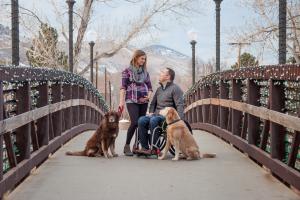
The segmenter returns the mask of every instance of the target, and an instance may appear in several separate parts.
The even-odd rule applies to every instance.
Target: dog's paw
[[[174,158],[171,160],[176,161],[180,160],[178,159],[180,158]]]
[[[159,156],[158,159],[159,160],[164,160],[164,157],[163,156]]]
[[[106,157],[105,158],[109,159],[113,157],[112,155],[108,154],[104,156]]]
[[[113,157],[118,157],[119,155],[118,154],[114,154]]]

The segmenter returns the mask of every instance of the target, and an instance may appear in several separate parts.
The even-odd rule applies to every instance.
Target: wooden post
[[[65,123],[63,124],[65,124],[64,131],[65,131],[72,128],[72,107],[71,107],[64,109],[64,119]],[[72,89],[71,85],[67,84],[66,84],[64,85],[63,86],[63,90],[64,100],[68,100],[72,99]]]
[[[197,123],[197,107],[194,107],[192,110],[192,121],[193,123]],[[197,100],[197,94],[195,91],[193,94],[193,102],[196,102]]]
[[[79,107],[79,124],[84,124],[85,122],[86,115],[85,106],[84,107],[83,105]],[[85,98],[85,88],[83,87],[79,87],[79,99],[80,99],[84,100]]]
[[[86,123],[91,123],[91,109],[88,105],[86,108]],[[87,100],[90,101],[91,101],[91,92],[87,90]]]
[[[61,110],[52,114],[53,129],[54,133],[54,137],[60,136],[62,133],[63,129],[62,116],[63,112]],[[58,82],[53,85],[52,86],[52,103],[54,104],[62,101],[62,84]]]
[[[49,140],[51,140],[52,136],[50,136],[49,131],[49,115],[46,116],[41,118],[37,120],[37,133],[39,141],[39,145],[41,146],[50,144],[49,143]],[[39,92],[39,96],[37,100],[37,106],[38,108],[49,105],[49,99],[48,90],[49,92],[48,86],[48,82],[44,82],[46,83],[40,83],[42,84],[37,87],[37,91]]]
[[[259,143],[260,133],[259,129],[260,123],[260,119],[250,114],[248,114],[248,143],[251,144],[256,145]],[[247,103],[255,106],[259,106],[260,105],[259,101],[260,97],[260,87],[253,81],[255,80],[249,80],[248,78],[247,83]]]
[[[79,106],[72,106],[72,119],[73,121],[72,126],[77,126],[79,123]],[[72,99],[79,99],[79,86],[77,85],[73,85],[72,88]]]
[[[210,121],[209,122],[210,110],[210,106],[208,105],[204,105],[202,106],[203,110],[202,108],[203,118],[203,122],[205,123],[209,123]],[[209,86],[204,86],[202,89],[202,94],[200,95],[204,98],[203,99],[209,98]]]
[[[220,128],[225,129],[227,129],[228,117],[228,112],[229,112],[228,108],[220,106],[219,107],[220,123]],[[220,84],[220,99],[228,99],[229,97],[229,91],[228,84],[227,84],[223,81],[221,79]]]
[[[211,105],[210,108],[210,117],[211,115],[210,123],[214,125],[217,125],[218,111],[218,106],[214,105]],[[210,91],[210,97],[213,98],[217,98],[218,94],[217,96],[217,89],[218,91],[217,85],[213,84],[212,86],[211,84]]]
[[[197,109],[197,122],[203,123],[202,110],[202,106],[198,106]],[[200,88],[198,88],[197,91],[197,97],[198,95],[197,99],[200,100],[201,99],[201,95]]]
[[[91,123],[93,123],[94,125],[95,121],[95,111],[92,107],[91,114]],[[96,95],[92,94],[92,101],[95,105],[95,96]]]
[[[18,162],[19,162],[25,159],[29,159],[30,157],[30,146],[31,136],[30,138],[31,132],[31,128],[30,123],[25,125],[24,125],[17,129],[16,132],[16,145],[20,152],[20,157],[17,158]],[[17,106],[17,115],[21,114],[30,110],[31,108],[30,84],[29,82],[24,82],[22,86],[16,91],[16,99],[18,103]]]
[[[3,83],[1,80],[0,85],[0,121],[3,121],[4,117],[4,106],[3,89]],[[2,181],[3,177],[3,136],[4,135],[0,134],[0,181]],[[1,199],[1,195],[0,197]]]
[[[232,109],[232,113],[231,120],[232,128],[231,130],[234,135],[242,136],[241,135],[241,129],[242,117],[242,113],[239,111]],[[241,91],[242,84],[241,80],[232,80],[232,100],[235,101],[241,101],[242,99],[242,89]]]
[[[284,158],[284,142],[285,128],[281,125],[272,122],[270,123],[271,141],[271,157],[274,158],[281,160]],[[282,81],[278,81],[270,80],[269,83],[269,87],[270,109],[275,111],[282,112],[282,109],[284,109],[284,97],[285,99],[283,82]]]

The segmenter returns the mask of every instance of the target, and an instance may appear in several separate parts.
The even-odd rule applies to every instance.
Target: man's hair
[[[174,81],[175,77],[175,71],[172,69],[168,67],[165,69],[167,69],[170,76],[170,80],[173,81]]]

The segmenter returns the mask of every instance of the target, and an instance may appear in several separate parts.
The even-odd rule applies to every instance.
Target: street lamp
[[[91,41],[89,42],[90,48],[90,80],[93,85],[93,66],[94,62],[93,53],[93,48],[95,44],[95,42],[97,38],[97,33],[94,31],[92,30],[87,33],[87,37],[88,41]]]
[[[20,61],[19,52],[19,5],[18,0],[11,0],[11,25],[12,29],[11,33],[12,37],[12,65],[17,66],[19,65],[19,59]]]
[[[190,43],[192,47],[192,83],[194,86],[195,82],[195,46],[197,42],[196,42],[198,35],[196,31],[192,30],[189,30],[187,34],[190,41]]]
[[[221,4],[222,0],[214,0],[214,1],[216,5],[216,9],[215,7],[216,13],[216,70],[217,72],[220,71],[220,16]]]
[[[74,72],[73,67],[73,7],[76,1],[72,0],[67,0],[66,2],[68,5],[69,24],[69,70],[72,74]]]
[[[287,1],[285,0],[279,0],[279,44],[278,42],[279,48],[279,54],[278,58],[279,64],[285,64],[286,62],[286,33],[287,35],[286,27],[287,19],[286,21],[287,13],[286,14],[287,7]]]

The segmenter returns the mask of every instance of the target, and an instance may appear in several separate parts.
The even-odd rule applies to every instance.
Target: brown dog
[[[84,150],[83,151],[73,152],[66,152],[66,155],[81,156],[90,156],[88,157],[103,156],[103,155],[107,158],[116,157],[119,155],[115,153],[115,140],[118,135],[119,129],[119,121],[120,115],[119,113],[114,111],[110,111],[105,114],[104,117],[101,122],[99,127],[89,140],[87,142]],[[108,152],[109,147],[111,152],[112,156]]]
[[[175,149],[175,157],[171,160],[179,160],[179,153],[182,152],[184,158],[188,160],[194,160],[206,157],[207,158],[212,158],[216,156],[216,154],[203,154],[201,157],[200,153],[199,148],[195,140],[183,120],[180,120],[180,118],[177,112],[174,108],[168,107],[160,111],[160,115],[166,117],[166,121],[168,125],[167,128],[167,140],[166,145],[162,153],[162,156],[159,157],[160,160],[164,159],[171,145],[173,145]]]

